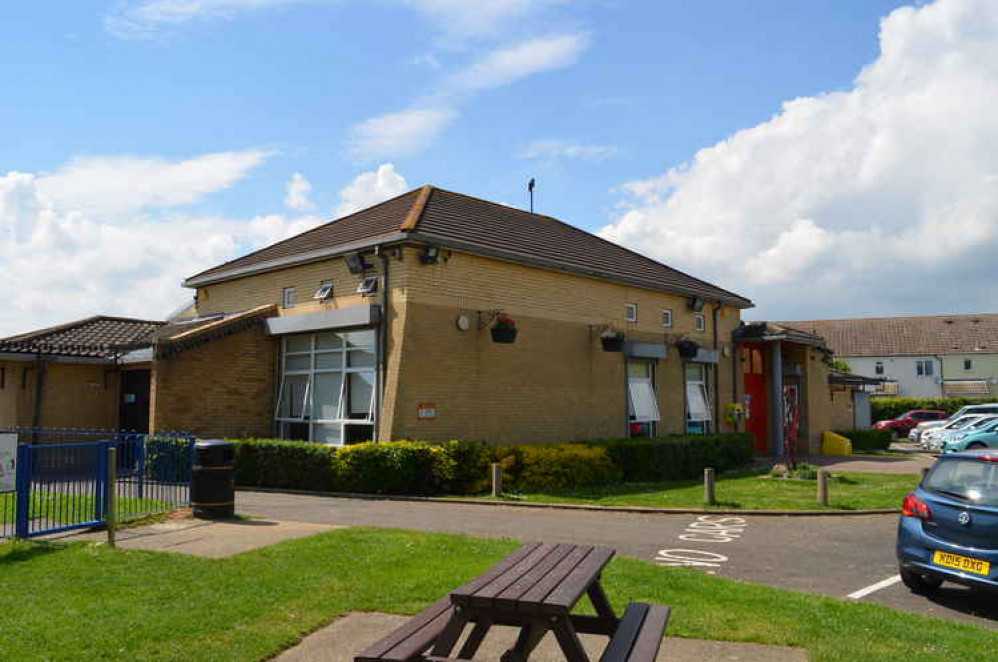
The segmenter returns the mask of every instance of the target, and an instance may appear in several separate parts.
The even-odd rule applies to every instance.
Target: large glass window
[[[712,413],[710,394],[710,371],[707,364],[690,362],[684,364],[686,393],[686,427],[688,433],[699,434],[707,434],[711,433]]]
[[[630,428],[630,436],[635,437],[654,437],[654,424],[660,420],[660,416],[654,384],[653,364],[649,361],[629,361],[627,365],[628,381],[628,408]]]
[[[336,445],[372,439],[375,414],[375,397],[377,384],[375,336],[374,329],[342,332],[329,331],[288,336],[283,339],[281,359],[281,380],[275,417],[279,424],[281,437],[308,440]]]

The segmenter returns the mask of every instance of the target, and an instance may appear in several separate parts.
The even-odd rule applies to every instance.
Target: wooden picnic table
[[[602,571],[616,553],[613,549],[569,544],[530,543],[522,546],[493,568],[454,591],[397,630],[358,655],[354,662],[411,662],[420,658],[428,662],[442,662],[473,659],[490,630],[497,625],[520,629],[515,645],[503,654],[501,662],[527,662],[532,651],[548,632],[553,632],[567,662],[591,662],[579,638],[579,633],[604,635],[612,638],[600,662],[652,662],[658,650],[669,615],[669,608],[632,602],[623,619],[618,618],[606,597],[600,581]],[[575,615],[571,613],[584,594],[588,596],[596,612],[595,616]],[[468,624],[473,626],[456,655],[454,651]]]

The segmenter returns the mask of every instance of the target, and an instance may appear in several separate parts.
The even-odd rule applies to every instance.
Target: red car
[[[911,410],[901,415],[894,419],[880,421],[874,424],[873,429],[884,429],[892,431],[894,438],[906,437],[912,429],[921,422],[941,420],[947,419],[949,416],[948,412],[937,410]]]

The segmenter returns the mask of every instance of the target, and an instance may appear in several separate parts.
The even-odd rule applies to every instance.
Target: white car
[[[928,451],[937,453],[941,451],[945,440],[952,434],[962,431],[974,430],[987,424],[997,417],[993,414],[968,414],[951,421],[945,425],[925,432],[922,436],[922,445]]]
[[[930,430],[937,429],[952,422],[965,415],[972,414],[998,414],[998,403],[988,403],[977,405],[968,405],[963,407],[947,419],[940,421],[928,421],[920,423],[909,432],[909,440],[915,443],[921,443],[924,449],[926,446],[922,436]]]

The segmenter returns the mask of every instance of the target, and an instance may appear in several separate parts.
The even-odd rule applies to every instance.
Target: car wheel
[[[901,568],[899,572],[902,581],[912,592],[920,594],[928,594],[937,591],[943,582],[940,579],[920,574],[907,569]]]
[[[987,447],[984,443],[978,442],[973,442],[975,443],[968,444],[967,449],[970,450],[980,449],[987,448]]]

